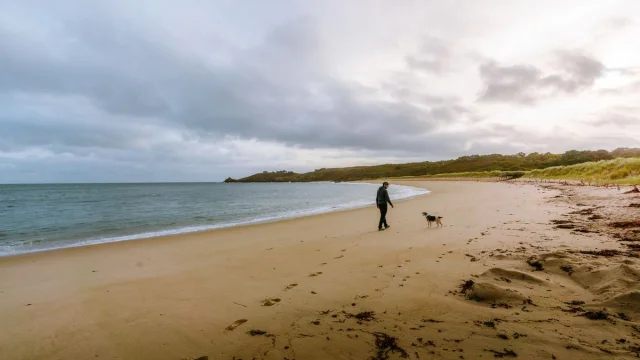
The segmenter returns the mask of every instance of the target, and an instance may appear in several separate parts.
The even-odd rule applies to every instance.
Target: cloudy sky
[[[445,1],[320,0],[316,1],[94,0],[0,0],[0,182],[220,181],[228,176],[239,177],[263,170],[311,170],[322,167],[443,159],[471,154],[561,151],[640,145],[640,1],[529,0]]]

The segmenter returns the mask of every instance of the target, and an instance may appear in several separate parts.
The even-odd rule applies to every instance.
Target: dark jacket
[[[383,185],[377,190],[376,203],[378,205],[386,205],[386,203],[387,203],[393,206],[393,205],[389,197],[387,189],[385,189]]]

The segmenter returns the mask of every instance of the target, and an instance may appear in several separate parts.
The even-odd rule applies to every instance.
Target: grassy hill
[[[582,181],[587,183],[610,184],[640,184],[640,158],[637,157],[633,158],[618,158],[613,160],[583,163],[569,166],[554,167],[529,171],[524,177],[528,178],[543,179],[573,180]]]
[[[572,165],[551,167],[543,169],[537,169],[529,171],[513,172],[494,171],[480,172],[469,172],[442,174],[423,176],[418,178],[431,179],[480,179],[517,178],[551,180],[583,181],[588,184],[640,184],[640,157],[632,158],[618,158],[611,160],[603,160],[595,162],[589,162]]]
[[[597,182],[607,179],[619,182],[628,178],[631,183],[638,174],[636,164],[640,160],[640,148],[620,148],[613,151],[602,150],[592,151],[568,151],[562,154],[540,153],[505,155],[496,154],[463,156],[453,160],[399,164],[392,164],[339,168],[324,168],[306,173],[297,173],[289,171],[263,172],[237,180],[229,178],[225,182],[300,182],[323,181],[353,181],[386,178],[411,177],[505,177],[526,177],[562,179],[572,179]],[[571,167],[581,164],[586,164],[581,167]],[[606,161],[621,159],[609,163]]]

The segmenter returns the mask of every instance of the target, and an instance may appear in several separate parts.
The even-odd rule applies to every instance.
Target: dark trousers
[[[383,226],[383,224],[386,228],[388,225],[386,220],[387,208],[387,204],[378,204],[378,207],[380,211],[380,219],[378,228],[381,229]]]

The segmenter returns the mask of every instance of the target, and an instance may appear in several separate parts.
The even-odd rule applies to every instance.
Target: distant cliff
[[[341,168],[324,168],[306,173],[297,173],[285,170],[272,172],[263,172],[239,179],[226,178],[225,182],[301,182],[324,181],[351,181],[398,177],[436,175],[453,173],[498,171],[513,172],[526,171],[557,166],[571,165],[593,161],[606,160],[622,157],[640,157],[640,148],[620,148],[613,151],[602,150],[592,151],[587,150],[583,151],[570,150],[562,154],[540,153],[505,155],[496,154],[463,156],[453,160],[399,164],[390,164],[371,166],[364,166]]]

